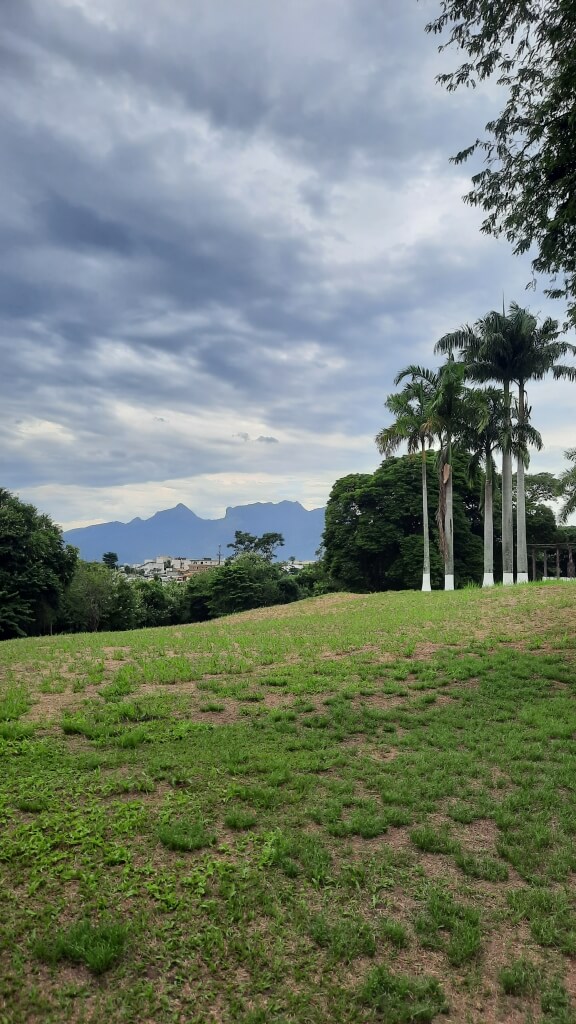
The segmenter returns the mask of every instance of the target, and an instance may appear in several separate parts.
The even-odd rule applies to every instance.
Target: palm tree
[[[530,444],[538,448],[542,447],[541,435],[526,420],[520,435],[517,425],[513,427],[510,435],[508,418],[502,389],[487,388],[472,391],[470,397],[472,417],[463,432],[462,441],[471,454],[470,469],[474,470],[483,462],[485,472],[483,505],[484,523],[484,564],[483,587],[490,587],[494,585],[493,549],[493,506],[495,465],[493,456],[496,451],[502,452],[508,445],[523,465],[527,457],[526,444]]]
[[[526,398],[525,383],[530,379],[539,379],[552,369],[554,376],[576,378],[576,369],[558,364],[557,359],[567,353],[576,351],[574,346],[557,340],[558,324],[548,318],[539,328],[535,317],[512,302],[507,313],[492,311],[476,322],[473,328],[467,325],[455,332],[446,335],[437,343],[436,350],[440,352],[452,352],[457,348],[470,377],[479,382],[493,380],[502,384],[504,399],[504,428],[502,454],[502,544],[503,584],[514,584],[512,486],[513,412],[511,386],[515,383],[519,389],[517,434],[527,433]],[[524,470],[526,462],[525,445],[520,438],[520,450],[524,452],[518,460],[517,502],[518,582],[527,580],[527,561],[525,517]]]
[[[494,585],[493,544],[493,524],[494,466],[494,452],[503,449],[505,442],[504,392],[496,388],[476,389],[470,397],[474,407],[474,414],[463,434],[464,445],[471,452],[470,469],[474,470],[484,463],[484,495],[483,506],[484,528],[484,562],[483,587],[490,587]]]
[[[422,591],[431,591],[428,500],[427,491],[427,470],[426,453],[433,439],[428,427],[428,407],[431,395],[431,384],[424,378],[417,380],[414,376],[399,393],[391,394],[386,401],[385,405],[395,418],[394,422],[388,427],[382,429],[376,436],[375,441],[381,454],[388,458],[403,443],[407,444],[409,455],[421,450],[422,468],[423,541],[424,547],[422,585]],[[398,384],[403,377],[405,371],[401,371],[394,383]]]
[[[396,383],[406,377],[411,377],[413,381],[423,383],[428,390],[429,400],[427,405],[428,419],[426,425],[427,432],[438,437],[440,448],[438,463],[439,467],[439,502],[437,516],[440,544],[445,566],[445,590],[454,590],[453,500],[452,459],[452,443],[462,423],[462,401],[465,392],[464,383],[464,367],[451,358],[437,371],[431,371],[415,365],[411,365],[397,375]]]
[[[530,411],[527,405],[526,383],[530,380],[542,379],[551,370],[555,379],[565,377],[576,379],[576,368],[560,364],[558,360],[567,354],[576,352],[576,347],[566,342],[558,340],[558,322],[548,318],[538,327],[537,318],[515,303],[511,303],[507,318],[510,326],[509,335],[512,354],[512,379],[518,386],[518,426],[520,449],[517,458],[517,583],[528,582],[528,564],[526,536],[524,469],[528,465],[527,446],[530,441],[528,435],[528,423]]]
[[[564,503],[559,515],[559,523],[565,523],[569,516],[573,514],[576,510],[576,448],[565,450],[564,455],[573,465],[564,470],[559,479],[559,487],[560,493],[564,498]]]
[[[485,317],[478,320],[473,328],[467,325],[442,337],[435,347],[435,351],[452,353],[456,348],[467,369],[467,373],[472,379],[483,383],[493,379],[503,384],[503,408],[504,426],[502,453],[502,546],[503,584],[514,583],[513,564],[512,472],[512,455],[511,446],[512,424],[510,390],[509,355],[506,334],[507,327],[505,314],[492,311]]]

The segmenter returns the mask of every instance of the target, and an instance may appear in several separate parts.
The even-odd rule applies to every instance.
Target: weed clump
[[[479,857],[474,857],[473,855],[460,852],[455,856],[455,861],[457,865],[467,876],[478,879],[496,882],[501,881],[505,881],[509,878],[509,873],[505,864],[498,860],[489,856]]]
[[[359,1002],[377,1011],[386,1024],[430,1024],[438,1014],[448,1012],[448,1007],[441,986],[435,978],[411,978],[404,975],[391,973],[385,966],[379,966],[370,971],[358,993]]]
[[[459,851],[459,844],[445,831],[437,831],[427,826],[423,826],[415,829],[410,833],[410,839],[415,846],[422,851],[437,854],[453,854]]]
[[[244,830],[252,828],[256,823],[258,819],[256,814],[242,808],[231,808],[226,814],[224,820],[227,827],[236,830]]]
[[[203,821],[193,822],[180,821],[180,822],[162,824],[158,830],[158,837],[163,845],[174,851],[183,852],[191,852],[214,844],[216,836],[208,831]]]
[[[315,915],[309,923],[309,933],[314,942],[319,946],[327,949],[332,956],[339,960],[349,961],[361,955],[373,957],[376,951],[376,939],[373,929],[358,915],[341,919],[331,922],[323,915]]]
[[[424,948],[442,949],[453,966],[461,966],[475,957],[479,951],[481,939],[480,918],[479,912],[472,907],[458,903],[448,891],[440,886],[434,886],[429,890],[424,911],[416,918],[415,927]]]
[[[498,976],[500,984],[505,994],[517,996],[528,995],[537,989],[540,977],[540,973],[536,965],[524,958],[520,958],[509,965],[501,969]]]
[[[553,947],[570,956],[576,955],[576,917],[573,913],[568,895],[564,891],[555,892],[544,889],[525,890],[521,889],[510,893],[508,897],[508,903],[515,916],[529,922],[533,938],[543,947]]]
[[[101,975],[120,959],[125,947],[127,936],[127,929],[125,925],[117,923],[103,923],[95,926],[89,920],[82,920],[65,930],[61,930],[36,942],[34,948],[35,955],[44,962],[55,964],[65,959],[72,963],[83,964],[95,975]]]

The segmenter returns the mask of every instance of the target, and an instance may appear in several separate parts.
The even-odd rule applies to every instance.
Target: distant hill
[[[219,544],[224,558],[230,553],[226,546],[233,541],[236,530],[242,530],[258,536],[266,532],[279,532],[284,536],[285,546],[279,550],[279,558],[313,559],[320,544],[324,525],[324,509],[305,510],[299,502],[284,501],[277,503],[258,503],[227,508],[224,518],[213,520],[204,520],[183,504],[158,512],[148,519],[136,518],[127,523],[113,522],[69,530],[63,534],[65,541],[79,548],[81,558],[90,561],[100,561],[104,552],[115,551],[121,564],[141,562],[159,555],[190,557],[217,557]]]

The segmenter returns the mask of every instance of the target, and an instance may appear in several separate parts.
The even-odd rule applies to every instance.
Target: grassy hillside
[[[574,890],[576,814],[575,587],[551,584],[485,592],[338,595],[199,625],[118,634],[12,641],[0,645],[0,885],[0,1022],[155,1022],[265,1024],[453,1021],[566,1024],[574,1018],[576,933]]]

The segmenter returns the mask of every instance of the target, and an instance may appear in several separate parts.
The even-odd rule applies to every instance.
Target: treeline
[[[86,562],[79,558],[77,549],[64,543],[60,529],[50,518],[4,489],[0,489],[0,640],[51,633],[109,631],[199,622],[231,613],[295,601],[322,592],[326,588],[321,562],[296,571],[288,564],[286,568],[273,560],[276,548],[284,543],[281,534],[268,533],[259,538],[238,530],[231,545],[232,555],[221,566],[199,574],[186,582],[145,579],[116,569],[117,559],[113,552],[107,552],[104,562]]]
[[[78,561],[71,581],[64,594],[52,628],[57,632],[111,631],[201,622],[224,615],[256,608],[289,603],[321,592],[321,567],[314,565],[293,572],[259,554],[243,553],[218,567],[198,574],[186,582],[145,579],[113,570],[103,563]]]

